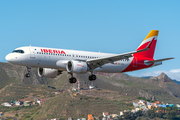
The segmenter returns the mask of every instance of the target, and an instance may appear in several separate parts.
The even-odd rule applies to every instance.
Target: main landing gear
[[[93,74],[93,70],[91,69],[90,68],[91,75],[89,76],[89,80],[92,81],[96,80],[96,75]]]
[[[71,78],[69,78],[69,82],[72,83],[76,83],[77,81],[75,77],[73,77],[73,73],[68,73],[71,74]]]
[[[96,75],[93,74],[89,76],[89,80],[92,81],[96,80]]]
[[[69,78],[69,83],[76,83],[77,81],[77,80],[74,76],[73,78],[73,73],[69,73],[71,76],[71,78]],[[92,81],[96,80],[96,75],[92,74],[92,71],[90,77],[89,75],[89,80]]]
[[[26,78],[29,78],[30,76],[31,66],[27,66],[27,73],[25,75]]]

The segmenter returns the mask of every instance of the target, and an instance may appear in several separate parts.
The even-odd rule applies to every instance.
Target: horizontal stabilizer
[[[163,58],[165,59],[161,59],[150,61],[145,61],[145,63],[152,63],[159,62],[167,60],[173,59],[175,58]]]

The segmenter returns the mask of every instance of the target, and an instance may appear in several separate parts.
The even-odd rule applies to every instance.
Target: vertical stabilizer
[[[148,44],[151,44],[149,50],[134,54],[137,56],[148,58],[153,58],[155,50],[157,39],[157,38],[159,31],[157,30],[151,30],[144,40],[143,41],[139,46],[136,51],[144,49],[148,46],[150,45]]]

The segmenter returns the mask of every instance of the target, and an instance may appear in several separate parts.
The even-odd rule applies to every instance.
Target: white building
[[[2,105],[7,107],[11,107],[13,105],[11,103],[5,102],[0,105]]]
[[[103,117],[108,117],[109,115],[109,113],[107,112],[103,112]]]
[[[23,104],[23,102],[21,101],[16,101],[15,104],[17,106],[19,106]]]
[[[120,116],[124,115],[124,112],[122,111],[120,111]]]

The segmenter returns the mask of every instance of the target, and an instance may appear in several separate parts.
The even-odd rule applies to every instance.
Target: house
[[[17,106],[19,106],[23,104],[23,101],[16,101],[15,104]]]
[[[73,91],[77,91],[77,89],[73,87],[72,90]]]
[[[40,103],[42,104],[43,103],[47,100],[45,99],[41,99]]]
[[[12,104],[8,102],[5,102],[0,105],[2,105],[8,107],[14,106]]]
[[[178,104],[176,104],[176,106],[179,110],[180,109],[180,105]]]
[[[108,117],[109,115],[109,113],[107,112],[103,112],[103,117]]]
[[[55,96],[56,95],[60,94],[60,92],[55,92]]]
[[[24,106],[31,106],[30,101],[24,101]]]
[[[136,109],[138,106],[139,108],[138,103],[133,102],[133,105]]]
[[[129,110],[124,110],[124,112],[129,112]]]
[[[174,104],[169,104],[170,107],[174,107]]]
[[[131,112],[134,113],[136,112],[135,109],[132,109]]]
[[[117,118],[119,116],[116,114],[112,114],[112,118]]]
[[[41,101],[39,100],[36,102],[39,104],[41,104]]]
[[[136,112],[142,109],[139,108],[135,108],[135,110]]]
[[[143,100],[139,100],[138,104],[143,105],[145,105],[145,101]]]
[[[124,115],[123,111],[120,111],[120,116]]]
[[[94,89],[96,87],[92,85],[91,86],[90,84],[89,89]]]
[[[94,116],[93,118],[92,114],[88,114],[88,120],[94,120]]]
[[[0,116],[3,115],[3,112],[0,112]]]
[[[151,105],[147,105],[148,109],[152,109],[154,107]]]
[[[154,102],[157,104],[163,104],[159,101]]]

